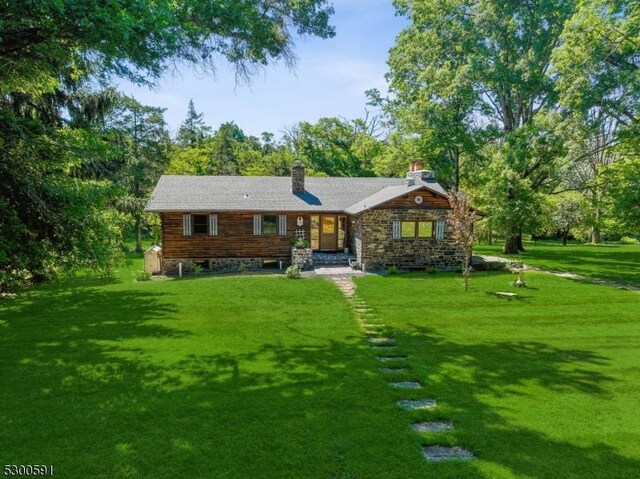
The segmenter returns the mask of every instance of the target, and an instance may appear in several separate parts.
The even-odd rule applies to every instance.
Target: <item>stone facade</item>
[[[304,271],[308,270],[313,269],[313,250],[310,248],[292,248],[291,257],[291,265],[298,265],[300,269]]]
[[[410,238],[392,239],[392,228],[393,220],[427,221],[447,220],[450,210],[440,209],[372,209],[364,212],[356,218],[355,226],[352,230],[352,237],[358,262],[366,270],[382,269],[391,266],[409,269],[432,267],[441,268],[450,268],[460,266],[463,260],[462,252],[456,247],[447,226],[443,239],[427,238]]]
[[[183,273],[191,273],[195,264],[204,262],[208,264],[208,270],[214,272],[230,272],[253,271],[262,270],[262,258],[215,258],[206,260],[182,259],[165,259],[163,262],[163,270],[164,274],[178,274],[179,264],[181,261],[183,265]],[[286,261],[289,259],[284,259],[281,261]]]

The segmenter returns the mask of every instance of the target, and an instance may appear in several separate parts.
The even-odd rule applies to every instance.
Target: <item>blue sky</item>
[[[279,136],[284,128],[303,120],[314,122],[323,116],[362,117],[367,102],[363,92],[371,87],[386,91],[384,76],[387,70],[386,60],[395,38],[406,23],[405,19],[395,16],[391,0],[333,0],[335,14],[331,22],[336,28],[336,37],[326,40],[311,38],[296,40],[295,50],[298,60],[295,70],[291,71],[281,64],[271,65],[254,78],[251,85],[236,84],[233,69],[225,64],[219,63],[215,76],[206,76],[185,67],[180,73],[164,77],[154,90],[120,82],[120,89],[144,104],[166,108],[165,118],[173,134],[185,118],[189,99],[193,98],[196,109],[204,114],[205,122],[216,129],[221,122],[234,121],[247,133],[258,136],[262,131],[270,131]]]

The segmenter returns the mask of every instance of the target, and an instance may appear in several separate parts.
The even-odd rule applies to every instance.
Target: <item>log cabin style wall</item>
[[[164,259],[183,259],[187,258],[200,259],[223,258],[289,258],[291,253],[291,241],[297,230],[304,229],[304,238],[308,240],[310,236],[310,214],[306,212],[212,212],[195,212],[191,214],[203,214],[216,213],[218,234],[214,235],[204,234],[193,234],[187,237],[183,233],[183,212],[161,212],[163,253]],[[286,214],[287,222],[287,235],[271,234],[254,235],[253,214],[276,215]],[[304,222],[302,227],[297,226],[297,219],[300,215]]]

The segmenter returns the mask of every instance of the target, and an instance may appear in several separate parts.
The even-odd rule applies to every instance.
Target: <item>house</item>
[[[290,263],[292,238],[298,237],[309,241],[313,250],[321,252],[341,252],[349,248],[364,269],[378,269],[393,265],[403,268],[448,267],[461,264],[461,255],[448,232],[447,219],[451,211],[447,195],[431,171],[423,170],[418,162],[414,162],[405,178],[321,177],[305,177],[304,165],[295,164],[290,177],[214,176],[162,176],[156,186],[145,211],[159,213],[162,219],[163,272],[175,272],[180,262],[187,271],[199,263],[204,269],[219,270],[240,268],[259,269],[271,264]]]

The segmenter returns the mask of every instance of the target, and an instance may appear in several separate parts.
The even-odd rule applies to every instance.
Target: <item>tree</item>
[[[121,170],[112,178],[124,191],[118,202],[119,208],[133,217],[136,242],[136,251],[142,252],[142,233],[144,210],[148,198],[157,181],[167,167],[170,142],[169,134],[163,116],[165,109],[146,106],[142,105],[132,98],[123,97],[119,105],[110,113],[108,122],[111,132],[115,137],[119,159],[122,165]]]
[[[335,117],[319,119],[317,123],[301,122],[286,133],[286,140],[293,150],[296,157],[302,161],[314,171],[324,173],[330,176],[373,176],[373,167],[376,157],[381,154],[382,143],[377,137],[377,117],[366,115],[364,119],[348,120]]]
[[[572,229],[579,225],[583,219],[583,206],[581,198],[573,195],[564,195],[557,200],[555,206],[554,217],[553,217],[555,226],[562,236],[563,243],[566,247],[568,237]]]
[[[635,155],[616,162],[609,166],[605,172],[604,175],[610,186],[610,192],[613,203],[613,207],[615,215],[622,224],[623,231],[637,237],[640,227],[640,159]]]
[[[477,214],[471,206],[471,198],[463,192],[458,191],[449,193],[449,200],[452,210],[448,220],[451,235],[455,243],[463,252],[463,260],[462,267],[464,282],[464,288],[467,292],[471,268],[472,251],[475,240],[474,225],[477,218]]]
[[[77,0],[39,0],[23,2],[5,2],[0,17],[0,61],[3,67],[0,73],[0,96],[10,92],[35,93],[52,90],[60,84],[61,74],[89,73],[105,77],[112,75],[122,76],[139,83],[151,83],[177,62],[195,65],[211,70],[215,68],[215,61],[222,57],[237,66],[239,75],[246,77],[252,70],[273,60],[293,61],[292,45],[294,29],[300,35],[313,35],[323,38],[334,36],[334,29],[327,24],[333,9],[323,0],[306,0],[298,3],[285,0],[258,0],[250,2],[212,2],[208,0],[192,0],[188,2],[175,2],[171,0],[125,0],[118,2],[88,2]]]
[[[177,134],[176,142],[179,146],[193,148],[202,146],[202,145],[212,129],[204,123],[204,114],[197,112],[192,99],[189,101],[188,108],[187,117],[183,122],[180,127]]]
[[[433,127],[439,124],[449,124],[447,146],[464,145],[473,135],[470,118],[478,117],[485,133],[494,130],[500,134],[494,142],[498,147],[493,158],[499,157],[510,174],[505,176],[510,180],[496,201],[506,204],[503,210],[509,215],[505,224],[505,254],[518,253],[522,248],[521,236],[523,217],[517,214],[518,208],[507,206],[519,202],[517,182],[526,181],[535,191],[549,185],[561,149],[553,127],[557,101],[554,89],[554,77],[549,74],[552,51],[559,45],[561,32],[574,7],[574,0],[544,0],[537,2],[522,2],[495,0],[400,0],[396,3],[399,13],[410,16],[412,24],[400,34],[391,63],[391,77],[401,91],[405,88],[436,114],[427,123]],[[446,82],[432,82],[440,74]]]

